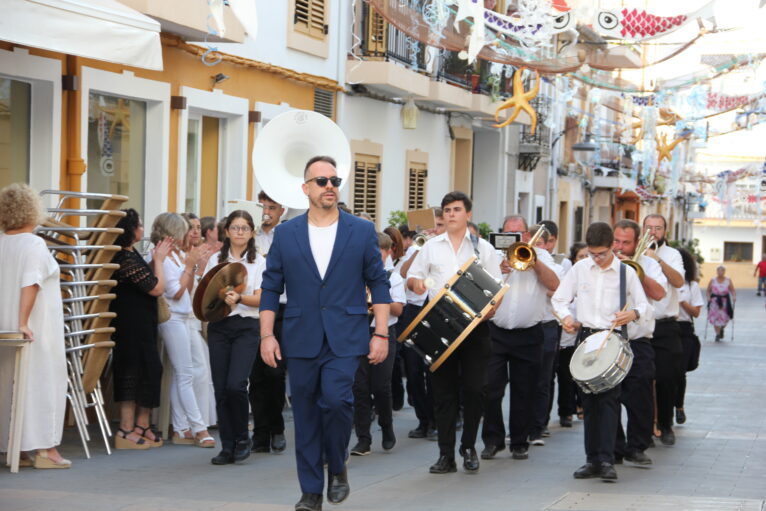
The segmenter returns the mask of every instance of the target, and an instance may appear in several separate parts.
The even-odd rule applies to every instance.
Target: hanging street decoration
[[[667,134],[664,133],[660,136],[656,136],[655,140],[657,145],[658,160],[660,163],[664,160],[673,161],[672,151],[682,142],[688,139],[689,134],[684,135],[676,139],[670,143],[667,142]]]
[[[692,21],[699,19],[714,19],[713,6],[712,1],[700,9],[690,14],[683,14],[669,17],[653,15],[644,10],[625,8],[618,11],[606,10],[598,10],[593,21],[593,26],[597,33],[603,36],[637,42],[667,35],[679,29]]]
[[[535,70],[535,85],[533,89],[529,91],[525,91],[522,79],[522,76],[526,68],[521,68],[514,73],[513,82],[513,93],[511,97],[505,101],[496,109],[495,116],[495,121],[499,123],[499,115],[501,111],[511,108],[514,108],[511,114],[503,123],[492,125],[497,128],[502,128],[508,126],[520,115],[521,111],[525,111],[529,116],[531,120],[530,131],[532,135],[536,132],[537,122],[537,114],[533,107],[530,105],[529,100],[535,98],[539,92],[541,80],[539,73]]]

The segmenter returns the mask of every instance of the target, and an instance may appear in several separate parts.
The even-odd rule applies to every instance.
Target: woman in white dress
[[[173,444],[187,445],[210,448],[215,447],[215,440],[210,436],[194,391],[194,366],[192,354],[192,340],[188,320],[192,312],[190,291],[194,282],[195,267],[200,259],[206,258],[209,249],[200,247],[190,250],[188,254],[184,254],[181,249],[188,227],[186,220],[177,213],[162,213],[156,217],[152,225],[151,242],[156,245],[166,238],[172,238],[175,244],[174,249],[163,261],[163,270],[165,277],[165,295],[171,314],[170,319],[158,326],[172,367],[173,375],[170,387],[171,414],[174,433],[172,439]]]
[[[38,468],[70,468],[71,462],[60,455],[56,448],[61,442],[66,402],[67,376],[63,323],[63,314],[58,265],[47,249],[44,241],[32,232],[44,217],[40,200],[35,191],[25,184],[12,184],[0,191],[0,256],[0,325],[0,331],[21,331],[25,337],[33,340],[28,347],[29,370],[27,376],[27,390],[25,398],[21,444],[21,451],[36,451],[33,461],[25,455],[20,465]],[[6,452],[7,448],[11,385],[13,374],[13,357],[3,355],[0,361],[0,452]]]

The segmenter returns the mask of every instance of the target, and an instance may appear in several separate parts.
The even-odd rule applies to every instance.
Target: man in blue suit
[[[293,404],[297,468],[302,494],[295,511],[321,511],[324,482],[323,463],[328,463],[327,499],[334,504],[342,502],[350,492],[345,464],[353,420],[353,383],[360,357],[367,356],[371,363],[378,364],[386,359],[388,348],[389,283],[381,260],[374,224],[338,210],[337,203],[341,179],[337,177],[335,161],[325,155],[310,159],[305,168],[303,190],[310,202],[308,212],[277,227],[267,259],[267,267],[263,275],[260,311],[261,331],[261,356],[266,364],[276,368],[276,360],[286,359]],[[284,312],[281,346],[275,337],[273,327],[280,296],[286,288],[288,300]],[[377,328],[370,337],[365,286],[370,289]]]

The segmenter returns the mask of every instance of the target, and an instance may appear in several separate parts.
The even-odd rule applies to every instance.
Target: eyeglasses
[[[592,259],[597,260],[602,260],[607,257],[608,253],[609,255],[609,250],[606,250],[606,251],[598,253],[594,253],[588,250],[588,254]]]
[[[325,187],[329,181],[332,185],[332,186],[336,188],[340,187],[342,182],[342,178],[336,176],[332,177],[325,177],[321,176],[323,177],[318,177],[307,180],[306,184],[314,180],[319,187]]]
[[[236,233],[247,233],[251,232],[251,228],[248,226],[231,226],[230,225],[229,230]]]

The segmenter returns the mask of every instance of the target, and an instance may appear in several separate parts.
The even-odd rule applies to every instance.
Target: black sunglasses
[[[319,187],[325,187],[329,181],[332,185],[332,186],[336,188],[340,187],[342,182],[342,178],[334,176],[335,177],[318,177],[307,180],[306,184],[314,180]]]

